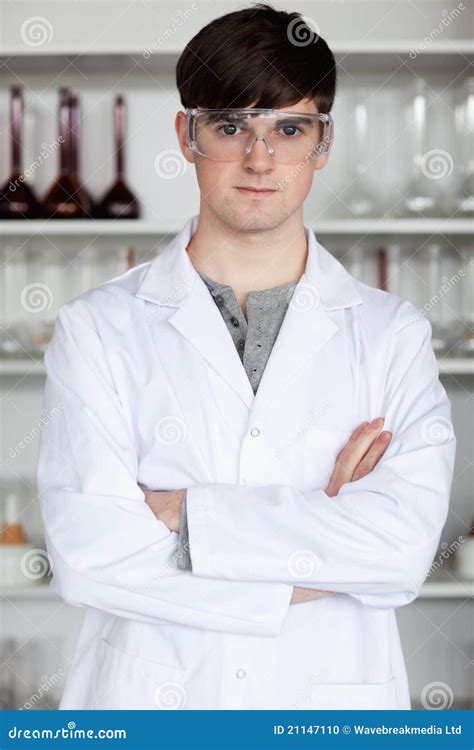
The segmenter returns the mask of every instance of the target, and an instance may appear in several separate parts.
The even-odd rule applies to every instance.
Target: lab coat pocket
[[[97,647],[97,660],[91,692],[89,708],[97,710],[104,709],[118,710],[183,709],[186,703],[186,691],[184,685],[185,670],[178,667],[166,665],[127,653],[110,644],[106,639],[100,637]]]
[[[314,685],[311,692],[311,708],[325,710],[385,710],[398,709],[396,685],[396,679],[393,677],[386,682],[374,683],[330,683]]]

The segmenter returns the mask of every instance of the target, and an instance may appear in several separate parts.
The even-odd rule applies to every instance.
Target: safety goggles
[[[216,161],[233,162],[242,160],[250,154],[256,142],[260,139],[265,145],[269,155],[273,157],[276,163],[291,165],[315,159],[329,152],[332,137],[334,120],[330,114],[290,112],[282,110],[257,108],[251,109],[214,109],[186,108],[186,127],[187,143],[191,150],[200,155]]]

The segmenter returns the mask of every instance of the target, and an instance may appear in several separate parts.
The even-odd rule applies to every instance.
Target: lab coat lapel
[[[308,252],[305,271],[295,288],[284,319],[262,376],[253,406],[254,413],[264,407],[284,391],[285,385],[297,375],[310,361],[316,355],[325,358],[324,348],[338,331],[340,327],[329,311],[359,304],[363,302],[352,278],[339,261],[330,254],[317,240],[312,229],[305,227],[308,244]]]
[[[168,318],[168,322],[193,346],[208,363],[228,384],[240,398],[250,411],[254,397],[253,391],[234,343],[220,312],[216,306],[206,286],[190,261],[186,248],[197,227],[198,216],[194,216],[152,262],[135,295],[164,307],[176,308]],[[173,365],[182,370],[186,364],[182,362],[177,362]]]
[[[315,355],[324,356],[321,351],[339,330],[339,324],[330,316],[330,311],[352,306],[363,302],[352,278],[344,268],[317,240],[312,229],[305,226],[308,249],[305,271],[296,286],[255,396],[229,331],[206,286],[190,261],[186,248],[197,227],[198,218],[196,214],[150,264],[135,295],[161,306],[176,308],[167,321],[205,358],[208,363],[230,386],[249,410],[266,406],[281,393],[285,386]],[[184,363],[176,362],[175,367],[182,368]]]
[[[218,372],[241,399],[250,410],[254,396],[248,377],[239,356],[233,340],[222,316],[202,279],[198,276],[191,294],[184,304],[179,308],[169,321],[200,353],[212,368]]]

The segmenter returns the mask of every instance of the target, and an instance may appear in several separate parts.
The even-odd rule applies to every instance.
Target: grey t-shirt
[[[248,292],[247,301],[247,320],[231,286],[214,281],[202,272],[198,272],[209,290],[226,324],[237,349],[253,390],[256,394],[264,370],[287,310],[288,304],[298,282],[292,282],[268,289]],[[176,566],[182,570],[192,570],[189,542],[185,495],[181,510],[181,524],[178,548],[176,555]]]

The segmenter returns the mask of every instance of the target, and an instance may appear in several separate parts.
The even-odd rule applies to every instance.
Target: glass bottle
[[[350,108],[350,115],[347,123],[349,151],[347,155],[349,167],[344,173],[344,184],[340,185],[339,191],[344,209],[342,210],[345,218],[365,218],[376,217],[380,215],[381,207],[380,202],[371,183],[369,173],[369,158],[370,150],[368,146],[370,142],[370,118],[374,116],[373,108],[370,104],[371,88],[358,86],[349,94]]]
[[[60,90],[59,113],[59,138],[60,146],[59,151],[60,155],[59,174],[43,200],[43,209],[46,216],[51,219],[80,218],[89,218],[91,213],[87,210],[88,206],[83,204],[83,197],[71,177],[71,157],[70,120],[70,91],[64,88]]]
[[[70,138],[71,142],[70,146],[71,156],[71,180],[75,189],[75,195],[85,210],[88,215],[92,216],[93,208],[93,201],[87,190],[80,180],[80,154],[81,132],[81,125],[80,106],[78,97],[74,95],[70,99]]]
[[[460,88],[460,100],[455,109],[456,141],[458,145],[458,160],[462,177],[460,185],[456,195],[454,208],[457,217],[474,217],[474,77],[470,77]]]
[[[116,178],[114,183],[101,200],[96,209],[95,214],[98,218],[121,219],[138,219],[140,214],[139,202],[126,183],[125,178],[125,117],[126,111],[123,96],[118,96],[115,101],[114,112],[114,123],[116,170]]]
[[[461,356],[470,356],[474,355],[474,244],[461,246],[460,251],[463,258],[461,266],[462,271],[461,278],[461,324],[462,328],[460,337],[456,344],[456,353]]]
[[[11,98],[10,102],[11,112],[11,134],[12,172],[10,177],[0,190],[0,219],[33,219],[41,216],[41,206],[32,189],[25,180],[22,163],[23,112],[22,92],[20,87],[14,86],[11,90]]]
[[[414,92],[406,113],[406,126],[409,137],[412,167],[411,174],[404,198],[396,215],[410,217],[436,217],[440,212],[440,207],[435,194],[433,182],[435,175],[434,171],[438,168],[433,160],[429,158],[428,143],[428,89],[425,81],[417,78],[414,84]]]

